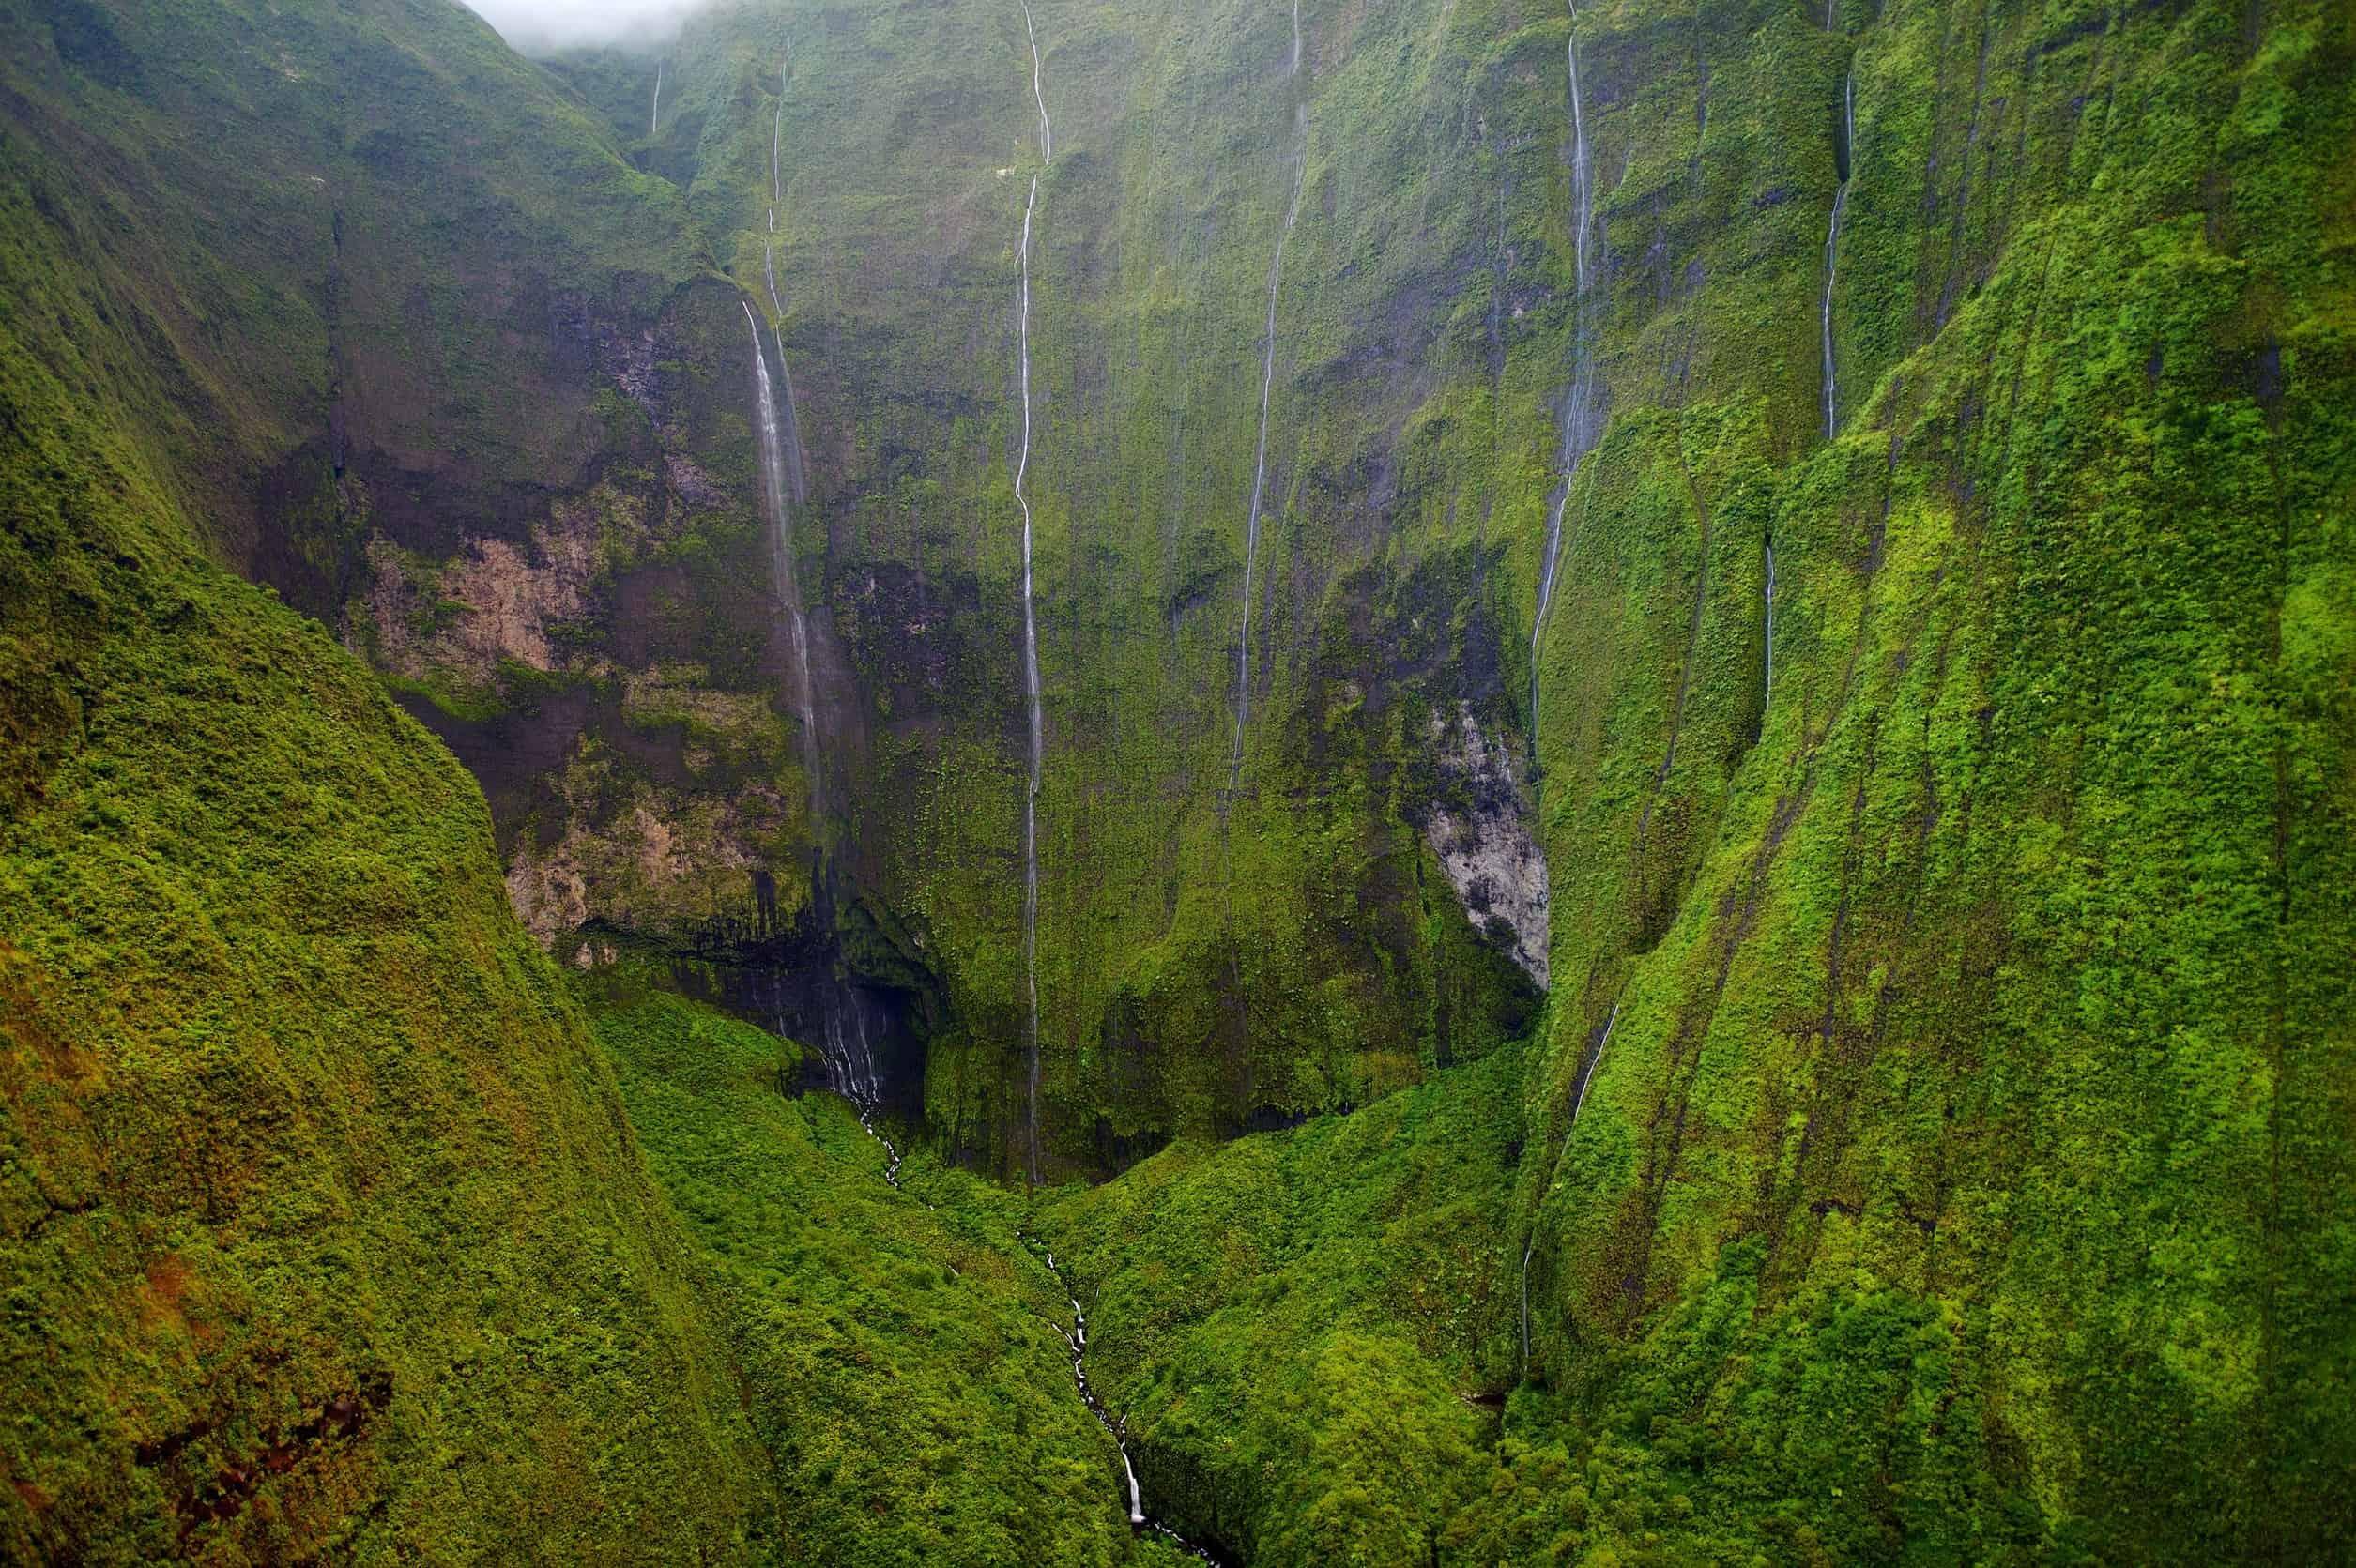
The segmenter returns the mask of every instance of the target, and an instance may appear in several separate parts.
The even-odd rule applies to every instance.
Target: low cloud
[[[473,10],[491,23],[514,49],[536,53],[585,45],[654,43],[674,37],[683,17],[698,7],[702,0],[465,0]]]

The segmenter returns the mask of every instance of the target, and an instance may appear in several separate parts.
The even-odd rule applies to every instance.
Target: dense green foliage
[[[201,556],[167,469],[119,419],[145,388],[112,379],[138,352],[99,268],[33,216],[66,188],[11,162],[0,196],[0,1558],[138,1562],[181,1554],[222,1560],[676,1557],[741,1541],[758,1507],[753,1438],[737,1408],[724,1345],[690,1287],[686,1246],[644,1170],[578,1007],[506,907],[480,790],[321,629]]]
[[[1060,1194],[1043,1209],[1041,1233],[1075,1269],[1092,1318],[1098,1377],[1114,1407],[1128,1411],[1147,1494],[1175,1526],[1257,1562],[1419,1562],[1481,1488],[1476,1464],[1495,1436],[1495,1417],[1458,1395],[1507,1385],[1515,1369],[1516,1252],[1504,1227],[1520,1131],[1511,1091],[1519,1053],[1507,1051],[1358,1112],[1224,1146],[1179,1144],[1106,1187]]]
[[[785,1523],[779,1553],[785,1560],[889,1564],[946,1561],[1095,1564],[1165,1560],[1133,1540],[1119,1506],[1120,1478],[1112,1446],[1075,1393],[1058,1320],[1069,1315],[1052,1278],[1016,1241],[1021,1204],[963,1173],[915,1161],[896,1192],[883,1181],[883,1150],[832,1094],[787,1100],[776,1091],[793,1049],[756,1028],[658,995],[601,1012],[597,1027],[653,1171],[698,1240],[699,1271],[727,1323],[753,1425],[773,1456]]]
[[[2090,1551],[2136,1558],[2337,1555],[2349,1545],[2349,1319],[2333,1299],[2350,1263],[2348,1018],[2340,1005],[2349,923],[2350,331],[2346,145],[2356,126],[2348,37],[2319,9],[2269,8],[2258,36],[2241,11],[2194,7],[2176,13],[1889,12],[1847,39],[1754,34],[1754,52],[1854,50],[1859,147],[1836,310],[1851,412],[1836,443],[1796,442],[1802,400],[1695,370],[1665,412],[1625,410],[1604,443],[1571,571],[1585,603],[1628,602],[1664,530],[1619,498],[1624,475],[1694,497],[1675,529],[1697,554],[1669,579],[1695,617],[1568,615],[1545,723],[1550,842],[1615,846],[1557,866],[1557,1010],[1534,1119],[1548,1154],[1526,1171],[1548,1375],[1619,1401],[1692,1354],[1696,1322],[1728,1313],[1718,1356],[1694,1363],[1676,1440],[1712,1466],[1769,1444],[1831,1455],[1874,1380],[1880,1452],[1818,1523],[1835,1553]],[[1702,265],[1813,276],[1813,235],[1762,211],[1707,240]],[[1770,529],[1780,567],[1774,703],[1761,724],[1755,686],[1722,674],[1758,658],[1757,540]],[[1575,1066],[1614,1007],[1618,1018],[1583,1113],[1566,1133]],[[1634,107],[1600,128],[1604,157],[1655,139]],[[1709,341],[1707,289],[1678,308]],[[1772,1494],[1798,1479],[1769,1466],[1752,1484]],[[1638,43],[1600,27],[1590,58]]]
[[[0,1551],[23,1555],[1122,1560],[1117,1467],[1066,1378],[1054,1286],[1017,1238],[1033,1222],[1075,1266],[1155,1509],[1253,1561],[2331,1560],[2356,1553],[2356,34],[2328,0],[1553,3],[1317,0],[1284,8],[1032,4],[1056,156],[1045,161],[1022,8],[715,5],[655,57],[608,51],[534,67],[440,0],[80,0],[0,7]],[[774,978],[711,932],[814,906],[810,821],[756,476],[746,298],[791,371],[813,491],[793,535],[822,653],[851,967],[922,1027],[907,1196],[838,1103],[776,1093],[791,1046],[639,988],[647,978],[742,998]],[[1015,1171],[1025,1134],[1015,244],[1034,174],[1032,470],[1048,726],[1038,979],[1048,1175],[1037,1210],[946,1165]],[[1445,878],[1428,825],[1503,801],[1551,867],[1551,990],[1540,997]],[[1228,788],[1267,285],[1298,153],[1307,172],[1282,272],[1240,787]],[[1568,495],[1558,598],[1530,637],[1576,322],[1586,319],[1606,417]],[[1578,300],[1567,57],[1575,29],[1595,188],[1593,288]],[[503,906],[591,977],[604,1044]],[[1477,732],[1525,778],[1475,778],[1461,749]]]

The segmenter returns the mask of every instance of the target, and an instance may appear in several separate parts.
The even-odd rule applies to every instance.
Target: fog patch
[[[686,15],[701,8],[702,0],[465,0],[471,8],[494,26],[513,48],[530,54],[589,45],[655,45],[673,38]]]

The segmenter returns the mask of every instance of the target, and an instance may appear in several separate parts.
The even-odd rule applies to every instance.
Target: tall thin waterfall
[[[1036,40],[1033,20],[1026,0],[1022,8],[1026,24],[1026,34],[1033,64],[1033,89],[1040,125],[1043,167],[1052,165],[1052,137],[1051,125],[1044,99],[1041,58]]]
[[[793,667],[789,673],[790,692],[800,727],[802,758],[807,775],[813,828],[823,839],[826,811],[823,771],[820,763],[808,629],[799,587],[792,536],[793,507],[803,499],[802,470],[798,461],[790,461],[757,322],[748,301],[741,301],[747,320],[753,353],[764,501],[773,530],[773,573],[774,588],[787,620]]]
[[[1306,100],[1296,97],[1294,107],[1295,129],[1294,176],[1290,201],[1272,256],[1262,343],[1262,364],[1254,476],[1247,514],[1246,569],[1243,589],[1234,731],[1231,753],[1229,792],[1232,797],[1239,786],[1250,687],[1251,624],[1257,549],[1265,492],[1265,476],[1277,314],[1285,249],[1298,218],[1305,184],[1308,128]],[[1297,0],[1293,12],[1293,43],[1289,81],[1297,85],[1302,49]]]
[[[1620,1003],[1615,997],[1600,1036],[1587,1056],[1576,1081],[1570,1117],[1555,1164],[1556,1169],[1568,1150],[1570,1139],[1590,1084],[1615,1026]],[[1521,1299],[1522,1361],[1526,1373],[1531,1347],[1528,1286],[1529,1265],[1535,1250],[1537,1223],[1535,1210],[1522,1258]],[[1538,1196],[1538,1207],[1542,1208],[1546,1193],[1542,1187]]]
[[[780,326],[785,312],[774,265],[775,207],[768,208],[764,248],[764,278],[773,313],[772,340],[777,356],[777,383],[772,383],[757,316],[748,299],[742,302],[751,333],[764,501],[773,530],[773,567],[776,595],[786,618],[791,655],[790,693],[801,731],[801,754],[808,782],[810,816],[818,855],[813,886],[814,912],[819,930],[832,927],[836,876],[831,861],[835,842],[819,727],[816,662],[821,655],[803,601],[794,548],[793,521],[808,500],[807,464]],[[854,1105],[861,1127],[882,1148],[885,1180],[897,1190],[903,1153],[879,1123],[885,1101],[867,997],[839,966],[822,980],[814,997],[818,1041],[830,1085]],[[781,99],[772,148],[773,204],[782,190],[782,94],[787,77],[781,66]],[[829,743],[840,745],[842,736],[838,713]]]
[[[773,230],[773,206],[782,202],[781,173],[782,117],[787,89],[787,81],[790,64],[788,52],[788,57],[781,62],[779,104],[775,112],[773,129],[773,185],[771,226]]]
[[[1033,175],[1027,197],[1020,243],[1020,287],[1018,323],[1019,375],[1022,414],[1021,444],[1013,487],[1021,515],[1021,584],[1024,672],[1028,717],[1028,772],[1024,797],[1023,831],[1024,867],[1023,949],[1027,997],[1028,1175],[1033,1185],[1039,1179],[1040,1149],[1038,1105],[1041,1077],[1036,948],[1039,891],[1036,810],[1043,770],[1043,717],[1033,597],[1033,515],[1025,489],[1033,438],[1030,349],[1031,293],[1030,253],[1040,176]],[[1034,98],[1038,107],[1043,171],[1051,164],[1051,127],[1044,100],[1040,59],[1030,8],[1022,7],[1033,57]]]
[[[1560,478],[1549,502],[1547,533],[1531,641],[1531,746],[1536,749],[1540,689],[1541,649],[1556,589],[1565,512],[1580,467],[1600,434],[1599,389],[1594,357],[1593,286],[1600,263],[1593,207],[1592,157],[1585,127],[1576,23],[1576,0],[1569,6],[1571,31],[1567,50],[1569,95],[1574,137],[1571,164],[1575,284],[1572,384],[1564,410],[1557,462]]]
[[[1854,69],[1844,80],[1842,139],[1838,149],[1840,180],[1831,210],[1825,248],[1825,279],[1821,308],[1822,400],[1825,436],[1829,441],[1838,435],[1836,364],[1832,312],[1838,245],[1855,167],[1854,108]]]
[[[1765,711],[1771,698],[1773,662],[1776,572],[1773,544],[1770,538],[1765,545],[1765,653],[1762,705],[1763,723]]]
[[[659,125],[660,102],[665,65],[664,61],[658,59],[658,69],[654,86],[649,133],[650,139],[656,135]]]

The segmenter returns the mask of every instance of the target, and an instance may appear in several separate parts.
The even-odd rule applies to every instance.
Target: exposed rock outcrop
[[[1442,789],[1426,820],[1424,833],[1475,925],[1513,958],[1542,990],[1549,985],[1549,897],[1546,861],[1530,830],[1531,799],[1518,750],[1497,742],[1483,732],[1469,704],[1461,704],[1454,722],[1435,713],[1430,730]]]

